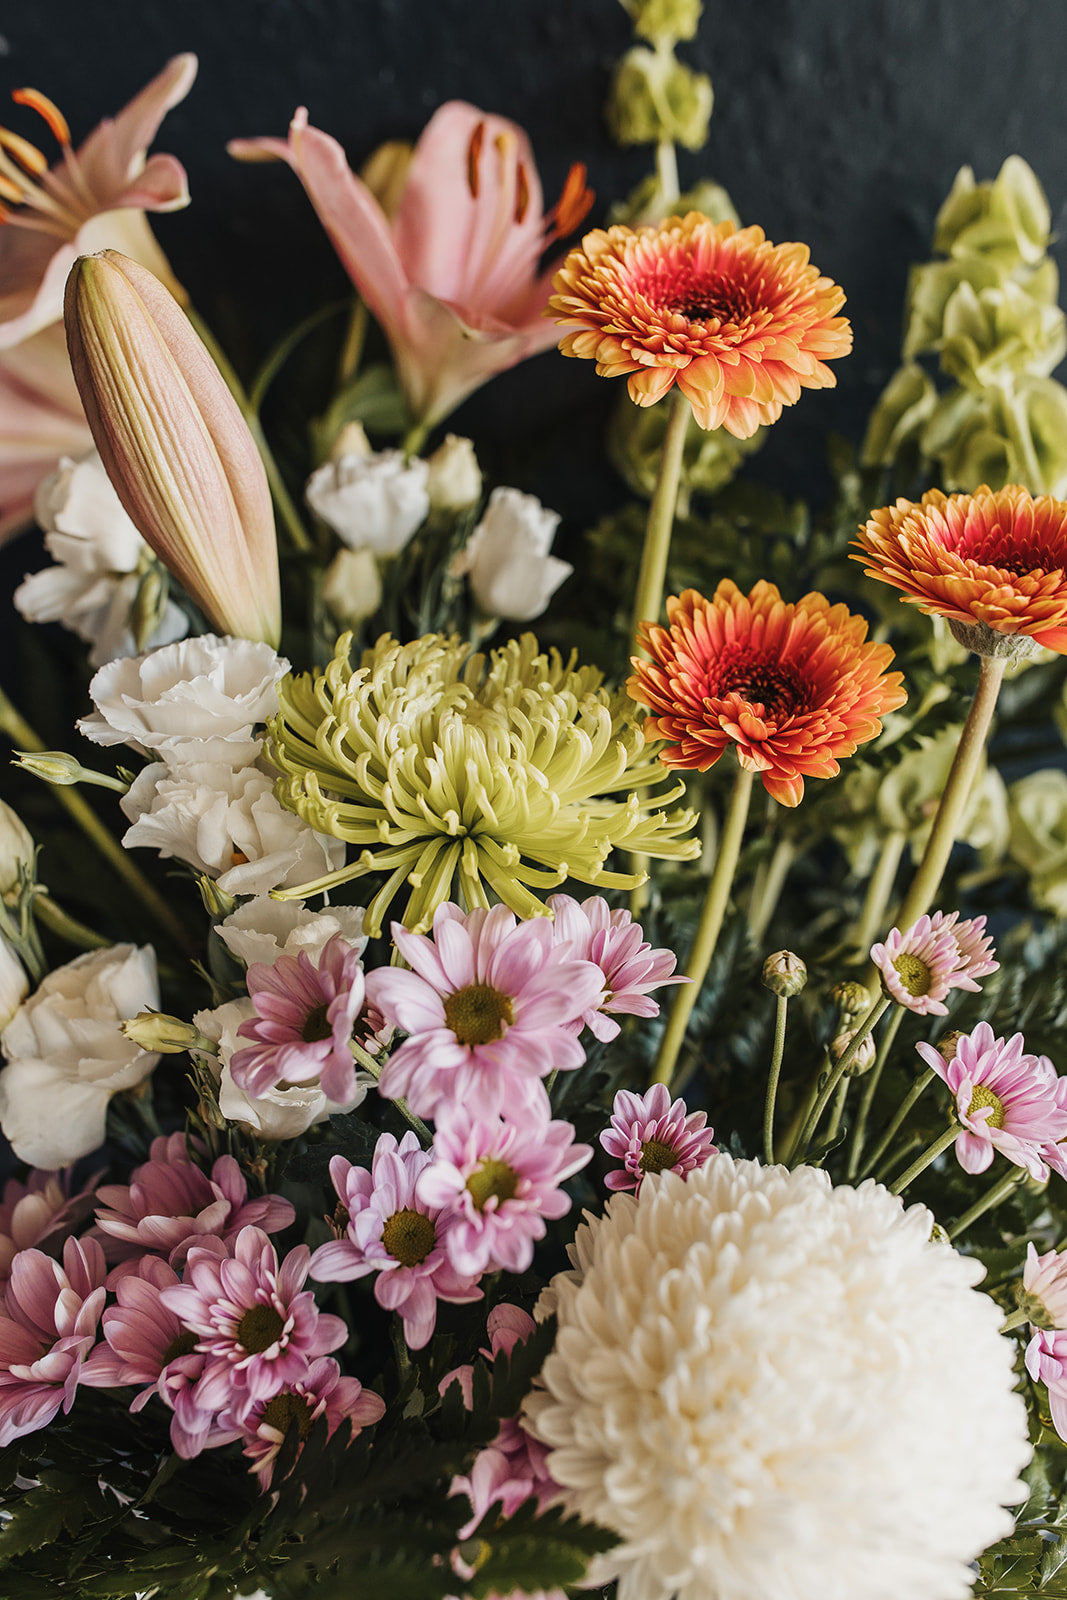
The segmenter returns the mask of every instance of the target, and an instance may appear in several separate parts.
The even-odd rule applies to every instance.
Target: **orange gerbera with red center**
[[[997,636],[1025,635],[1056,651],[1067,654],[1067,503],[1045,496],[1035,498],[1022,486],[1010,485],[995,492],[983,485],[972,494],[949,495],[931,489],[918,504],[899,498],[895,505],[875,511],[859,534],[867,574],[904,590],[903,598],[958,625],[983,624]]]
[[[847,354],[853,341],[848,320],[835,315],[845,300],[844,292],[809,263],[808,248],[799,242],[775,246],[754,226],[738,231],[730,220],[717,224],[696,212],[651,227],[593,230],[567,257],[554,279],[555,293],[548,305],[560,322],[577,328],[560,341],[563,354],[595,359],[600,376],[628,375],[629,396],[643,407],[660,400],[675,383],[690,401],[701,428],[723,428],[740,439],[777,420],[785,404],[795,404],[802,388],[833,386],[836,380],[824,361]]]
[[[881,732],[880,716],[906,701],[901,672],[885,674],[894,652],[887,644],[865,643],[867,622],[814,592],[788,605],[773,584],[761,580],[746,597],[731,580],[722,580],[710,601],[693,589],[667,600],[668,627],[644,621],[638,630],[638,643],[653,659],[632,658],[636,672],[626,685],[632,698],[652,709],[644,725],[646,735],[671,741],[659,757],[667,767],[709,769],[732,744],[742,767],[761,774],[767,792],[784,806],[796,806],[802,798],[805,777],[832,777],[839,771],[838,760]]]

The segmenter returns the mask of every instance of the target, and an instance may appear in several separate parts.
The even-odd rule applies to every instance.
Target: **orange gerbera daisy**
[[[722,427],[738,438],[750,437],[760,425],[776,421],[784,405],[796,403],[802,388],[831,387],[837,380],[823,361],[847,354],[853,341],[848,320],[834,315],[845,301],[844,291],[809,264],[808,248],[799,242],[773,246],[757,226],[737,230],[731,221],[716,223],[696,212],[653,226],[592,231],[567,257],[553,281],[556,292],[548,304],[560,322],[577,328],[560,341],[563,354],[595,359],[600,376],[627,375],[630,397],[645,407],[661,399],[675,382],[691,403],[699,425],[706,429]]]
[[[741,766],[762,774],[765,790],[784,806],[796,806],[802,797],[805,777],[832,777],[839,771],[838,760],[881,732],[880,716],[905,702],[901,673],[885,674],[894,653],[889,645],[866,643],[867,621],[813,591],[794,604],[785,603],[775,585],[761,580],[746,597],[731,580],[722,580],[710,601],[693,589],[667,600],[668,627],[643,621],[637,641],[652,659],[633,658],[635,673],[626,686],[632,698],[652,709],[644,725],[646,735],[671,741],[660,757],[667,767],[709,769],[732,743]]]
[[[918,504],[903,499],[874,513],[859,534],[867,574],[904,590],[903,598],[948,619],[963,642],[985,654],[999,654],[997,636],[1025,635],[1057,652],[1067,652],[1067,503],[1045,496],[1035,498],[1021,485],[1009,485],[995,492],[983,485],[972,494],[949,495],[931,489]],[[982,624],[989,632],[983,642]]]

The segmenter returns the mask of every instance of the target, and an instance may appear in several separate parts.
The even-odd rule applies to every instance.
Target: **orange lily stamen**
[[[48,170],[48,161],[44,154],[27,140],[5,128],[0,127],[0,148],[6,149],[29,172],[36,176],[40,176]]]
[[[587,185],[586,180],[587,169],[584,163],[574,163],[570,168],[557,204],[547,215],[546,222],[550,236],[556,238],[565,237],[576,230],[594,204],[595,194]]]
[[[477,124],[472,133],[468,149],[468,185],[473,199],[477,199],[479,192],[479,174],[478,167],[485,131],[485,123],[482,121]]]
[[[44,94],[33,88],[22,88],[12,92],[12,100],[17,104],[26,106],[38,113],[47,124],[57,141],[62,145],[67,146],[71,144],[70,130],[65,118],[56,105]]]

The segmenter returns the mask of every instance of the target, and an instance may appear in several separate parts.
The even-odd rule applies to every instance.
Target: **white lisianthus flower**
[[[160,1004],[154,949],[124,944],[87,953],[49,973],[1,1034],[0,1045],[9,1064],[0,1073],[0,1125],[20,1160],[45,1169],[60,1169],[98,1148],[104,1141],[108,1101],[115,1092],[132,1089],[153,1071],[160,1056],[144,1051],[123,1035],[119,1024],[146,1009],[156,1011]]]
[[[435,510],[446,512],[460,511],[474,505],[480,497],[482,488],[482,476],[471,439],[450,433],[428,459],[429,472],[427,486],[431,507]]]
[[[7,900],[17,897],[20,868],[32,869],[35,859],[35,844],[31,834],[15,811],[4,802],[0,800],[0,896]]]
[[[24,967],[7,939],[0,935],[0,1030],[6,1028],[12,1020],[29,992],[29,982]]]
[[[45,478],[36,491],[35,518],[45,531],[45,545],[55,564],[27,577],[14,594],[15,606],[29,622],[60,622],[91,645],[90,664],[96,668],[116,658],[138,653],[131,618],[143,572],[150,559],[150,551],[126,513],[95,450],[78,460],[63,458],[58,469]],[[149,649],[183,638],[188,630],[188,620],[181,608],[168,599],[146,644]]]
[[[533,497],[511,488],[498,488],[492,492],[484,515],[467,544],[452,565],[455,576],[467,575],[477,606],[487,615],[523,622],[541,615],[558,586],[574,571],[570,564],[548,554],[561,518]]]
[[[143,769],[119,804],[132,823],[121,841],[128,848],[154,848],[164,857],[176,857],[215,880],[224,891],[232,896],[265,895],[273,888],[293,888],[339,868],[345,860],[344,842],[316,832],[274,798],[272,778],[255,766],[235,770],[224,764],[191,765],[173,773],[157,762]]]
[[[610,1200],[603,1218],[586,1217],[570,1250],[575,1270],[556,1275],[538,1310],[558,1315],[557,1343],[525,1405],[524,1425],[549,1447],[548,1470],[562,1487],[565,1508],[616,1532],[623,1542],[591,1566],[586,1581],[596,1586],[618,1575],[620,1600],[962,1600],[971,1593],[971,1560],[1014,1526],[1003,1506],[1026,1496],[1017,1476],[1030,1457],[1025,1406],[1014,1390],[1013,1347],[998,1331],[1002,1312],[973,1286],[983,1268],[930,1237],[934,1218],[921,1205],[908,1208],[875,1182],[836,1189],[819,1169],[768,1167],[719,1154],[685,1179],[669,1173]]]
[[[322,588],[322,599],[340,626],[354,628],[379,608],[383,593],[380,569],[375,555],[368,549],[351,550],[343,549],[338,552],[326,570]]]
[[[259,896],[244,903],[217,926],[216,931],[232,954],[247,965],[254,963],[273,964],[281,954],[297,955],[302,951],[315,962],[328,940],[339,933],[356,952],[362,952],[368,939],[363,929],[364,907],[336,906],[314,912],[298,901],[282,902]]]
[[[356,1074],[356,1097],[346,1104],[338,1104],[328,1100],[317,1082],[297,1085],[281,1083],[260,1097],[252,1097],[234,1084],[230,1068],[233,1051],[248,1047],[248,1040],[238,1035],[239,1024],[257,1015],[254,1002],[245,996],[214,1009],[195,1013],[193,1023],[204,1036],[218,1044],[218,1056],[193,1051],[212,1074],[218,1086],[220,1110],[224,1116],[264,1141],[294,1139],[336,1113],[351,1111],[362,1103],[374,1081],[370,1074]]]
[[[311,509],[322,518],[351,549],[369,549],[378,557],[390,557],[402,550],[429,514],[430,502],[427,490],[428,466],[423,458],[408,458],[399,450],[346,454],[319,467],[308,480],[304,494]]]
[[[224,763],[234,768],[254,762],[261,746],[252,729],[278,711],[277,685],[290,667],[267,643],[204,634],[134,658],[111,662],[95,674],[89,688],[97,711],[78,723],[80,731],[95,743],[107,745],[126,743],[136,749],[156,751],[171,769],[199,763]]]

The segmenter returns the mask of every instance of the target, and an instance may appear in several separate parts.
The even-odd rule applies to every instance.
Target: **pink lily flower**
[[[0,542],[32,522],[35,493],[42,479],[55,470],[63,457],[80,458],[92,448],[92,436],[84,415],[67,354],[63,328],[58,322],[12,348],[0,350]]]
[[[308,123],[306,107],[296,111],[287,140],[264,138],[232,141],[228,148],[239,160],[285,159],[298,174],[352,281],[386,333],[412,417],[428,430],[490,377],[559,342],[557,329],[544,315],[557,263],[538,271],[545,248],[577,227],[593,203],[582,165],[572,165],[558,204],[545,215],[540,183],[527,136],[515,123],[455,100],[436,111],[411,154],[394,216],[390,217],[365,183],[350,170],[340,144]]]
[[[170,211],[187,205],[189,198],[185,170],[172,155],[145,155],[166,112],[185,97],[197,72],[197,57],[187,54],[176,56],[115,118],[102,121],[75,153],[63,114],[44,96],[32,89],[17,90],[12,98],[40,113],[60,145],[63,159],[50,169],[45,156],[27,140],[0,127],[0,241],[0,348],[9,348],[62,318],[64,285],[76,257],[108,247],[120,248],[173,286],[169,267],[150,231],[144,211]]]

